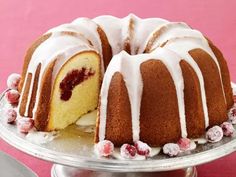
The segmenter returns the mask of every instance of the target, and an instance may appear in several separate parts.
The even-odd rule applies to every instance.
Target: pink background
[[[69,22],[78,17],[95,17],[99,15],[110,14],[120,17],[124,17],[131,12],[141,17],[160,17],[168,19],[172,21],[185,21],[194,28],[198,29],[211,39],[223,52],[228,62],[232,80],[236,82],[236,61],[234,57],[236,56],[236,14],[235,16],[236,1],[232,0],[223,1],[217,0],[197,1],[193,2],[189,0],[175,1],[171,2],[154,0],[127,0],[123,1],[119,0],[115,1],[103,0],[88,0],[84,1],[72,0],[62,0],[59,2],[55,0],[49,1],[23,0],[19,1],[7,0],[0,0],[0,77],[0,92],[6,88],[6,79],[9,74],[13,72],[20,73],[26,48],[30,45],[33,40],[50,28],[63,23]],[[236,153],[208,164],[204,165],[198,167],[199,177],[236,177],[236,169],[233,164],[236,164]],[[51,164],[34,158],[24,154],[0,140],[0,149],[16,157],[38,173],[40,177],[49,177]]]

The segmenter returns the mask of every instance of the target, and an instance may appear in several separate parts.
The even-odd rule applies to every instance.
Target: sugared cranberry
[[[102,156],[106,157],[112,154],[114,150],[114,145],[111,141],[107,140],[105,140],[98,142],[95,146],[95,152],[98,156],[102,157]]]
[[[11,104],[17,104],[19,100],[20,96],[19,92],[15,90],[10,90],[6,92],[5,95],[6,100]]]
[[[149,146],[145,143],[141,141],[136,141],[134,144],[137,150],[137,153],[140,155],[147,156],[145,157],[149,156],[149,155],[151,151],[151,147]]]
[[[177,156],[180,152],[180,148],[178,144],[172,143],[168,143],[164,145],[163,149],[163,153],[169,155],[171,157]]]
[[[207,131],[206,135],[206,139],[209,141],[207,142],[210,142],[214,143],[220,141],[223,137],[223,132],[222,128],[218,126],[215,126],[211,128]]]
[[[135,146],[128,144],[123,144],[120,149],[120,153],[123,158],[130,159],[135,158],[136,154],[137,154],[137,150],[136,150]]]
[[[224,136],[232,136],[235,130],[232,124],[228,122],[225,122],[221,124],[221,127],[223,131]]]
[[[19,117],[21,118],[17,119],[17,128],[19,132],[23,133],[27,133],[33,128],[34,124],[34,120],[30,118],[23,117]]]
[[[15,122],[17,116],[17,112],[12,108],[8,108],[10,109],[6,110],[5,114],[7,123],[11,123],[10,124]]]
[[[228,116],[230,121],[232,124],[236,124],[236,107],[233,107],[233,109],[232,107],[228,113]]]
[[[182,151],[186,151],[186,150],[190,149],[191,140],[187,138],[181,138],[177,143]]]
[[[11,76],[10,74],[7,80],[7,85],[9,89],[12,89],[17,90],[18,88],[19,82],[20,84],[21,76],[20,75],[16,73],[12,73]]]

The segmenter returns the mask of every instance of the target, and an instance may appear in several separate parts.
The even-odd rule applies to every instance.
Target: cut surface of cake
[[[95,137],[95,143],[104,140],[111,140],[115,146],[120,146],[125,143],[132,143],[140,140],[152,146],[161,146],[169,142],[177,142],[181,137],[188,138],[197,138],[203,135],[208,127],[219,125],[228,119],[227,112],[233,105],[233,96],[227,64],[220,50],[200,32],[191,28],[187,24],[180,22],[171,22],[158,18],[142,19],[132,14],[122,19],[111,16],[100,16],[93,19],[79,18],[70,23],[61,25],[50,30],[33,43],[26,53],[19,90],[21,94],[19,106],[19,115],[34,119],[36,129],[40,131],[50,131],[63,129],[69,125],[74,123],[83,115],[98,108]]]

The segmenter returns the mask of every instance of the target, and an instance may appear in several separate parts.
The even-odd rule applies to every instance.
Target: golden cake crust
[[[46,129],[48,122],[49,117],[48,117],[50,106],[50,101],[52,90],[52,73],[56,60],[56,58],[54,61],[49,64],[47,68],[43,74],[41,84],[41,88],[37,88],[41,90],[40,91],[41,96],[39,97],[39,101],[38,106],[36,112],[34,116],[35,124],[35,126],[37,130],[46,131]]]
[[[209,126],[218,125],[222,123],[228,119],[226,109],[227,111],[227,106],[224,97],[224,93],[222,87],[220,75],[219,71],[216,64],[209,54],[208,54],[204,51],[201,49],[196,49],[189,51],[189,53],[198,65],[203,75],[207,103],[209,119]]]
[[[37,47],[42,43],[48,39],[51,35],[51,33],[41,36],[34,42],[31,45],[26,52],[26,54],[24,58],[24,62],[22,70],[21,79],[18,89],[20,93],[21,93],[26,76],[28,67],[29,64],[33,54]]]
[[[125,82],[124,82],[122,74],[118,72],[116,72],[113,76],[110,85],[108,93],[108,105],[107,109],[106,130],[106,134],[105,138],[113,142],[115,146],[121,146],[124,142],[128,143],[132,143],[133,141],[132,135],[131,110],[128,93]]]
[[[179,114],[177,101],[177,97],[174,82],[168,70],[164,64],[160,61],[156,60],[149,60],[141,64],[140,68],[143,81],[143,91],[141,103],[140,116],[140,140],[147,143],[152,146],[159,146],[163,145],[168,142],[174,142],[178,140],[181,136],[181,131]]]
[[[205,133],[205,123],[203,110],[202,99],[201,94],[199,81],[197,76],[195,72],[191,66],[185,61],[181,59],[180,66],[182,71],[184,82],[184,97],[185,109],[186,123],[188,135],[189,138],[194,138],[199,137]]]
[[[234,103],[233,98],[233,94],[231,86],[231,81],[229,71],[226,60],[225,59],[223,55],[219,49],[208,39],[209,45],[210,47],[214,53],[216,57],[220,67],[222,79],[224,90],[226,98],[227,104],[227,109],[233,108],[232,107]]]

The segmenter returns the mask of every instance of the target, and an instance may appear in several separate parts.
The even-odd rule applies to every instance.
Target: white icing
[[[64,31],[73,32],[78,33],[82,35],[92,43],[93,47],[97,50],[101,57],[101,58],[103,57],[102,44],[99,34],[97,30],[98,26],[96,23],[91,20],[87,18],[79,18],[68,24],[63,24],[54,28],[50,29],[47,33],[61,32]],[[104,73],[104,67],[103,60],[101,60],[101,65],[102,73]]]
[[[108,38],[108,40],[112,48],[113,55],[117,54],[121,51],[123,50],[124,43],[127,38],[129,38],[131,46],[131,54],[133,55],[137,53],[143,53],[144,50],[147,42],[148,42],[148,37],[150,33],[157,29],[162,25],[168,23],[168,21],[160,18],[154,18],[142,19],[138,17],[133,14],[131,14],[126,17],[122,19],[111,16],[100,16],[93,19],[96,23],[98,23],[105,32]],[[134,31],[129,32],[129,25],[132,19],[134,27]]]
[[[182,71],[179,64],[181,60],[181,57],[170,51],[165,49],[159,48],[152,53],[157,55],[155,57],[163,62],[167,68],[171,75],[175,85],[177,97],[179,112],[180,122],[182,137],[187,137],[186,119],[185,114],[184,94],[184,83],[183,78]]]
[[[197,138],[192,140],[198,144],[206,144],[207,143],[207,139],[205,138]]]
[[[217,65],[221,80],[221,85],[225,101],[226,104],[226,99],[224,91],[222,78],[221,71],[220,66],[219,68],[219,63],[217,59],[212,50],[211,50],[207,40],[205,38],[199,31],[192,29],[186,24],[185,23],[181,23],[171,22],[171,23],[164,25],[163,26],[161,29],[162,30],[161,35],[157,38],[152,47],[152,49],[154,49],[160,46],[164,43],[172,39],[185,38],[198,38],[200,39],[197,39],[201,41],[202,49],[208,53],[212,58],[216,64]]]
[[[194,140],[192,140],[191,139],[189,148],[185,149],[186,150],[180,149],[181,154],[183,152],[189,151],[193,151],[192,150],[196,149],[197,146]]]
[[[197,43],[197,41],[200,42],[200,40],[194,40],[198,38],[179,38],[175,40],[173,41],[175,42],[171,41],[167,42],[167,43],[164,47],[177,53],[182,59],[187,61],[191,66],[194,70],[198,77],[200,85],[202,99],[203,109],[205,121],[205,127],[208,127],[209,125],[209,121],[208,110],[206,100],[206,95],[205,91],[204,84],[203,76],[197,64],[187,51],[189,51],[196,48],[202,48],[202,46]]]
[[[117,54],[118,53],[123,50],[123,45],[126,39],[128,38],[129,34],[129,23],[130,19],[129,16],[126,17],[122,19],[107,15],[105,16],[99,16],[93,19],[103,30],[106,34],[110,45],[111,46],[113,55]]]
[[[147,43],[151,36],[152,38],[152,33],[159,29],[161,26],[168,23],[168,21],[160,18],[152,18],[142,19],[134,15],[132,16],[134,23],[134,33],[133,38],[131,41],[131,54],[134,55],[138,53],[143,53],[147,44]]]
[[[138,61],[138,63],[136,62],[131,62],[130,56],[125,52],[123,50],[119,55],[115,55],[112,60],[105,73],[103,82],[100,94],[101,101],[100,106],[100,115],[99,140],[104,140],[105,138],[106,116],[107,102],[108,94],[108,90],[113,74],[117,71],[121,72],[123,74],[124,80],[126,84],[129,96],[131,108],[132,120],[132,124],[133,140],[135,141],[139,140],[139,115],[140,101],[140,97],[142,93],[142,85],[141,76],[140,72],[135,70],[139,70],[139,67],[134,67],[134,65],[140,66],[139,65],[141,60],[132,60],[134,61]],[[128,66],[133,65],[133,68]],[[129,77],[131,76],[137,76],[135,77]]]
[[[182,73],[179,65],[180,57],[174,53],[162,48],[157,48],[159,49],[150,54],[141,54],[133,56],[128,55],[127,53],[123,51],[119,54],[114,56],[114,57],[107,69],[106,73],[105,73],[100,95],[101,101],[100,111],[99,140],[105,140],[106,115],[107,103],[108,91],[110,84],[111,79],[115,72],[119,72],[122,73],[128,92],[131,108],[132,125],[133,141],[139,140],[139,135],[140,129],[139,125],[140,107],[142,95],[142,90],[143,86],[142,77],[140,71],[140,64],[150,59],[157,59],[162,61],[166,66],[170,72],[175,84],[176,88],[177,97],[180,117],[180,121],[182,136],[187,138],[187,133],[185,115],[184,97],[183,92],[184,87]]]
[[[151,151],[150,152],[149,157],[153,157],[159,154],[161,150],[161,147],[151,147]]]
[[[192,37],[196,37],[203,38],[203,36],[199,31],[191,29],[187,24],[183,23],[176,22],[172,22],[164,25],[160,28],[160,34],[156,40],[155,40],[153,44],[152,49],[154,49],[161,46],[164,43],[171,39],[175,38]]]
[[[51,37],[45,41],[38,47],[36,49],[33,54],[28,67],[28,73],[32,73],[32,78],[29,93],[32,93],[33,86],[35,74],[37,68],[40,63],[41,65],[41,69],[39,77],[38,88],[37,93],[36,95],[40,95],[41,82],[44,71],[48,68],[46,67],[57,58],[57,59],[52,75],[52,81],[54,81],[57,74],[64,63],[71,57],[77,53],[82,52],[80,51],[92,50],[92,48],[84,37],[78,34],[79,35],[67,35],[63,34],[60,32],[54,32]],[[28,117],[28,112],[30,101],[32,94],[29,94],[28,97],[27,101],[26,108],[24,115]],[[36,111],[39,99],[39,97],[37,96],[35,106],[33,110],[33,116],[35,112]],[[23,88],[23,90],[24,90],[26,83],[25,81]],[[21,98],[20,103],[22,100]]]

